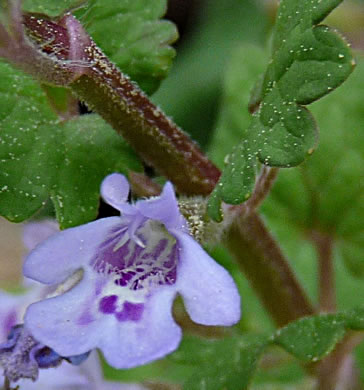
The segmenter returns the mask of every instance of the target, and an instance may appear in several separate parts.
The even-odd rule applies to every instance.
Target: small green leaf
[[[258,155],[261,162],[273,166],[294,166],[300,164],[308,154],[312,153],[317,143],[317,131],[314,119],[308,111],[302,106],[311,103],[330,92],[341,84],[349,75],[353,68],[353,60],[348,45],[337,33],[325,26],[317,26],[303,32],[297,27],[292,31],[285,44],[274,54],[273,59],[267,70],[263,89],[265,94],[259,115],[263,126],[259,133],[260,138]]]
[[[241,136],[241,130],[251,122],[251,117],[247,108],[250,96],[250,92],[255,80],[263,71],[266,57],[263,50],[255,46],[245,45],[234,52],[226,74],[225,83],[224,98],[218,124],[210,147],[209,154],[221,167],[225,161],[226,167],[220,180],[219,185],[215,187],[208,204],[208,212],[211,218],[216,221],[221,220],[220,204],[223,199],[226,203],[237,204],[241,203],[241,197],[249,198],[254,185],[257,166],[256,152],[255,147],[257,141],[250,137],[250,133],[245,133],[245,139],[239,143]],[[224,160],[224,156],[234,147],[232,154]],[[234,160],[234,164],[229,164],[230,160]]]
[[[305,108],[294,103],[283,101],[278,90],[274,89],[263,100],[260,112],[256,116],[255,125],[252,129],[257,135],[258,158],[263,164],[274,166],[288,167],[297,165],[301,163],[307,155],[312,153],[314,148],[317,143],[317,130],[315,122],[309,111]]]
[[[74,226],[94,219],[97,215],[100,193],[100,185],[103,178],[108,174],[114,172],[127,173],[129,169],[140,170],[140,166],[135,155],[127,145],[103,119],[95,114],[83,116],[79,118],[65,122],[61,128],[61,140],[55,171],[53,171],[54,183],[50,191],[51,198],[55,206],[57,219],[62,227]]]
[[[317,145],[318,133],[314,118],[304,106],[331,92],[345,81],[353,69],[354,62],[349,47],[338,33],[326,26],[317,25],[340,1],[328,1],[321,5],[321,0],[314,0],[307,2],[282,0],[279,7],[275,32],[272,58],[266,71],[261,87],[255,90],[253,103],[262,102],[247,131],[239,130],[246,143],[248,133],[250,140],[249,147],[261,163],[271,166],[284,167],[291,167],[302,163],[307,156],[313,152]],[[251,167],[252,153],[233,153],[229,157],[228,164],[221,177],[218,192],[222,201],[234,204],[242,203],[253,189],[255,181],[247,167]],[[210,212],[217,213],[210,205]]]
[[[65,122],[60,122],[49,106],[43,91],[31,78],[13,69],[8,64],[0,63],[1,80],[0,93],[2,103],[0,111],[0,214],[12,221],[19,222],[31,217],[46,201],[50,195],[56,208],[57,218],[62,228],[78,225],[96,218],[99,202],[99,186],[104,176],[114,171],[127,173],[128,169],[139,170],[140,166],[134,154],[121,138],[96,114],[81,117]]]
[[[245,44],[234,50],[225,73],[224,88],[224,94],[215,131],[209,147],[209,155],[220,168],[224,168],[225,156],[240,142],[242,138],[246,139],[248,134],[244,134],[244,129],[248,128],[252,119],[248,109],[248,104],[251,97],[250,92],[256,81],[264,71],[267,58],[265,51],[261,47]]]
[[[247,200],[251,195],[251,191],[254,186],[257,167],[257,162],[255,152],[252,148],[252,144],[248,138],[236,147],[228,158],[235,162],[229,164],[229,159],[227,162],[227,166],[220,180],[222,185],[219,189],[222,198],[226,203],[233,204],[237,204],[241,203],[241,195]]]
[[[75,7],[82,5],[88,1],[86,0],[56,0],[58,1],[50,0],[24,0],[22,7],[24,11],[35,13],[39,13],[47,15],[51,17],[55,17],[60,15]]]
[[[322,316],[303,318],[288,325],[277,332],[274,337],[274,342],[279,345],[302,361],[307,362],[312,362],[320,360],[325,356],[330,353],[335,346],[337,342],[341,340],[346,331],[345,326],[345,322],[340,315],[328,315]]]
[[[333,239],[336,250],[335,254],[339,255],[353,276],[360,277],[364,276],[364,240],[363,231],[364,209],[364,184],[363,177],[364,155],[364,141],[362,124],[364,120],[364,113],[362,107],[362,96],[364,88],[364,60],[359,60],[356,68],[349,80],[339,89],[325,99],[313,104],[312,111],[321,125],[320,144],[317,152],[298,169],[281,171],[269,197],[263,207],[266,216],[276,225],[289,223],[303,233],[301,237],[307,239],[307,231],[320,231]]]
[[[212,218],[213,221],[218,222],[222,222],[223,218],[223,215],[221,207],[221,196],[219,192],[219,186],[216,186],[210,196],[209,199],[207,206],[207,211],[208,215]]]
[[[178,37],[175,25],[168,21],[159,19],[166,13],[167,0],[140,0],[136,1],[124,0],[89,0],[87,6],[75,12],[77,16],[96,43],[117,66],[139,84],[142,89],[148,93],[154,92],[161,80],[165,78],[168,72],[175,54],[174,49],[170,46]]]
[[[319,315],[299,319],[274,332],[271,337],[245,335],[212,342],[195,339],[195,341],[188,339],[182,343],[181,350],[172,355],[175,362],[181,364],[197,366],[196,371],[184,384],[184,389],[193,390],[207,389],[212,390],[219,390],[223,389],[230,390],[243,390],[247,389],[256,369],[258,361],[265,349],[271,345],[277,345],[304,363],[317,362],[329,354],[342,339],[347,331],[351,330],[364,331],[364,305],[350,311]]]
[[[302,24],[308,28],[315,24],[319,23],[333,10],[343,1],[341,0],[327,0],[323,1],[319,0],[314,0],[307,2],[296,0],[291,0],[287,1],[283,1],[279,9],[277,17],[277,22],[275,26],[273,49],[274,53],[285,42],[288,35],[298,26]]]

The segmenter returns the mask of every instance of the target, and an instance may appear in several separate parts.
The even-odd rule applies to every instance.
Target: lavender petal
[[[102,219],[77,227],[68,229],[60,232],[39,245],[36,249],[29,254],[25,261],[23,271],[25,276],[43,283],[50,284],[60,283],[73,274],[78,269],[85,265],[90,260],[97,249],[107,236],[109,231],[117,227],[121,222],[120,217],[111,217]]]
[[[206,325],[221,325],[228,326],[234,324],[240,320],[240,297],[236,286],[232,278],[226,270],[214,261],[192,237],[183,233],[175,233],[180,250],[180,256],[178,268],[177,288],[183,297],[186,309],[192,320],[198,323]]]

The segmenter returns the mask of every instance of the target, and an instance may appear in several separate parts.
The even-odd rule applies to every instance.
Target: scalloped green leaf
[[[208,205],[208,211],[211,218],[216,221],[221,221],[222,217],[220,208],[221,200],[233,204],[240,204],[242,195],[248,199],[254,185],[257,167],[257,163],[254,139],[250,139],[251,132],[247,132],[243,135],[244,139],[240,144],[239,142],[242,136],[242,128],[247,127],[252,120],[247,108],[241,109],[248,106],[250,91],[259,75],[263,72],[267,55],[261,48],[250,45],[245,45],[234,51],[226,73],[224,84],[224,94],[222,107],[215,132],[208,153],[221,168],[225,162],[226,167],[219,182],[210,197]],[[224,160],[224,156],[233,148],[232,155]],[[234,164],[229,164],[230,159],[234,160]]]
[[[0,73],[1,77],[0,94],[2,103],[0,110],[0,214],[12,221],[19,222],[29,218],[44,205],[50,195],[55,206],[57,218],[62,228],[78,225],[96,218],[99,202],[99,186],[104,176],[114,171],[127,173],[129,169],[140,170],[140,165],[135,155],[122,139],[96,114],[80,117],[61,123],[50,108],[43,90],[29,77],[13,69],[8,64],[0,63]]]
[[[191,347],[191,341],[182,343],[181,350],[172,355],[177,363],[196,366],[196,371],[184,384],[184,389],[193,390],[207,389],[212,390],[225,390],[247,389],[256,369],[259,359],[268,346],[277,345],[304,363],[316,362],[327,356],[343,338],[346,332],[351,330],[364,331],[364,305],[351,310],[334,314],[325,314],[302,318],[290,323],[277,331],[270,337],[248,335],[217,341],[202,341],[197,338]]]
[[[56,0],[58,1],[50,0],[24,0],[22,4],[23,10],[29,12],[45,14],[51,17],[55,17],[61,15],[69,10],[84,4],[88,0]]]
[[[244,202],[252,192],[255,180],[250,169],[252,154],[263,164],[280,167],[290,167],[298,165],[316,149],[318,135],[317,126],[312,115],[304,106],[329,93],[343,83],[352,71],[354,63],[349,47],[339,34],[327,26],[317,25],[339,2],[326,0],[322,5],[320,0],[314,0],[307,2],[281,0],[278,12],[275,33],[272,58],[265,73],[261,87],[255,90],[253,98],[254,105],[261,103],[247,131],[240,130],[244,138],[241,144],[237,146],[230,156],[217,188],[214,193],[214,201],[210,203],[209,208],[211,218],[218,216],[219,199],[227,203],[236,204]],[[249,153],[237,153],[236,150],[249,149]],[[250,134],[248,144],[246,134]]]
[[[167,0],[89,0],[87,6],[80,9],[75,14],[98,45],[113,62],[145,91],[150,94],[156,90],[161,80],[167,76],[175,54],[174,50],[170,45],[177,39],[178,35],[175,25],[167,20],[159,20],[166,12]]]
[[[225,157],[242,139],[246,139],[249,134],[245,129],[251,124],[252,118],[248,110],[248,105],[251,98],[251,90],[254,86],[257,80],[265,70],[267,58],[266,52],[258,46],[246,44],[235,49],[232,54],[226,70],[224,81],[223,98],[216,127],[208,151],[209,155],[220,168],[223,168],[226,162]]]
[[[275,224],[288,223],[302,231],[320,231],[332,237],[337,253],[354,277],[364,277],[364,182],[363,178],[364,154],[364,135],[363,130],[364,112],[362,108],[362,98],[364,87],[364,61],[359,59],[355,70],[349,80],[339,89],[325,99],[314,104],[312,110],[321,126],[321,141],[317,152],[298,169],[292,170],[282,170],[269,197],[264,204],[263,209],[267,217]]]
[[[264,95],[258,116],[261,120],[262,127],[258,134],[260,138],[258,154],[259,160],[267,165],[287,167],[298,165],[315,149],[317,142],[317,131],[315,122],[312,116],[302,105],[307,105],[327,94],[344,82],[353,69],[353,59],[347,43],[333,30],[325,26],[317,26],[303,32],[298,27],[290,33],[286,41],[275,53],[266,73],[263,87]]]
[[[223,173],[208,202],[208,210],[210,217],[217,221],[221,221],[222,217],[220,209],[220,205],[222,200],[227,203],[232,204],[240,204],[242,195],[247,199],[251,196],[251,192],[254,185],[258,163],[254,149],[248,136],[244,141],[239,144],[234,148],[232,153],[226,160],[227,165]],[[231,164],[230,159],[234,161]]]

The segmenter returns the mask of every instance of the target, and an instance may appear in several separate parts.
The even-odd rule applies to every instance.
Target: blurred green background
[[[318,231],[333,237],[338,309],[351,308],[363,303],[364,291],[364,76],[364,1],[346,0],[325,22],[335,27],[351,42],[357,58],[357,66],[353,74],[343,86],[311,107],[320,129],[320,144],[314,155],[298,168],[282,169],[272,192],[262,206],[261,211],[268,226],[281,245],[310,298],[317,304],[317,266],[316,251],[311,239],[312,233]],[[151,99],[156,103],[199,143],[218,166],[223,167],[224,157],[241,138],[242,129],[248,126],[250,118],[247,108],[251,89],[259,76],[264,71],[269,57],[270,35],[278,2],[265,0],[170,0],[166,17],[176,22],[180,31],[180,39],[176,44],[177,55],[170,74]],[[176,302],[175,309],[176,316],[184,328],[185,338],[178,352],[160,361],[132,370],[115,370],[105,365],[105,374],[109,378],[125,381],[145,381],[158,387],[160,382],[180,384],[198,368],[193,362],[194,345],[202,345],[200,354],[204,354],[204,339],[219,338],[225,335],[243,335],[270,334],[274,326],[246,280],[223,247],[210,248],[212,255],[231,272],[241,290],[243,313],[241,322],[233,329],[205,328],[194,325],[187,319],[180,301]],[[290,356],[277,348],[268,352],[262,360],[253,385],[257,389],[312,389],[312,381],[306,378],[299,364]],[[21,252],[18,248],[16,253],[6,252],[1,257],[2,280],[17,279],[21,261]],[[364,379],[364,343],[356,349],[356,357]],[[9,237],[1,234],[2,246],[9,247]],[[7,223],[1,221],[0,228],[9,232]],[[190,364],[182,359],[182,354],[191,357]],[[12,236],[15,241],[19,240],[18,229]],[[18,259],[9,263],[9,258]]]

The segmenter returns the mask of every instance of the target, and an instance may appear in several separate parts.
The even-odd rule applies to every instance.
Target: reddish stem
[[[208,195],[212,190],[220,177],[220,171],[201,151],[196,144],[157,107],[153,104],[143,92],[114,66],[102,52],[93,43],[89,48],[89,61],[93,63],[92,67],[87,69],[84,75],[70,85],[72,89],[107,121],[111,124],[116,131],[121,134],[144,160],[173,182],[179,191],[189,195],[198,194]]]
[[[157,107],[153,104],[143,92],[106,57],[87,34],[78,20],[74,18],[70,13],[58,21],[41,18],[36,15],[25,15],[23,21],[29,35],[38,50],[44,53],[44,57],[57,58],[52,72],[56,72],[59,63],[70,72],[66,83],[61,80],[60,85],[70,87],[91,108],[100,114],[118,133],[122,135],[141,157],[148,163],[173,182],[179,191],[191,195],[207,195],[212,191],[220,176],[220,171],[201,151],[198,146]],[[42,80],[42,73],[38,76]]]
[[[314,309],[311,305],[305,293],[291,269],[288,262],[276,242],[270,234],[260,217],[256,213],[252,212],[244,218],[237,220],[231,227],[226,238],[226,244],[235,258],[239,266],[244,273],[259,296],[266,309],[271,315],[276,324],[280,327],[303,316],[314,315]]]
[[[335,275],[333,256],[333,239],[328,235],[317,231],[313,231],[311,236],[316,248],[318,256],[319,291],[319,306],[321,311],[326,312],[334,312],[336,309]]]
[[[148,197],[157,196],[162,192],[162,187],[147,176],[143,174],[135,172],[129,172],[129,181],[131,185],[133,193],[141,197]]]

